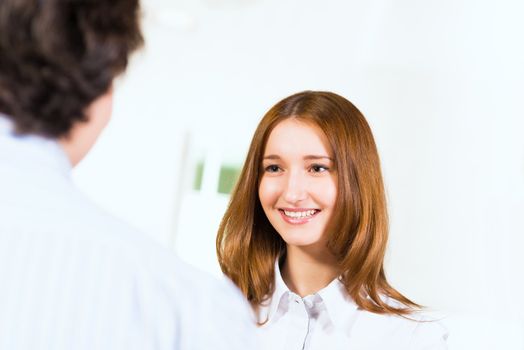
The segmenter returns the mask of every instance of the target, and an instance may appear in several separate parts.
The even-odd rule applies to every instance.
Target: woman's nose
[[[295,204],[307,198],[307,185],[306,180],[302,174],[294,172],[296,173],[290,173],[287,178],[283,195],[285,201],[291,204]]]

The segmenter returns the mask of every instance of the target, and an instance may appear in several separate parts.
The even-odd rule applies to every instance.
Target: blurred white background
[[[212,273],[218,273],[214,253],[214,236],[228,197],[215,193],[216,171],[223,163],[241,165],[256,124],[268,108],[285,96],[307,89],[336,91],[356,104],[371,123],[381,154],[391,213],[391,236],[386,269],[392,284],[416,301],[448,315],[445,322],[450,331],[449,349],[524,349],[524,189],[524,3],[520,0],[479,1],[469,0],[371,0],[367,1],[259,0],[147,0],[143,3],[146,48],[134,58],[127,74],[118,81],[114,119],[91,154],[75,171],[75,181],[98,204],[178,252],[183,258]],[[196,160],[206,159],[202,192],[191,191]]]

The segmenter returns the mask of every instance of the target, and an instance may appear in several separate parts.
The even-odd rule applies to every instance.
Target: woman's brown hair
[[[378,153],[370,127],[361,112],[348,100],[334,93],[318,91],[305,91],[290,96],[279,102],[266,113],[255,131],[241,174],[231,197],[229,205],[220,225],[217,238],[217,254],[222,271],[237,285],[255,309],[272,295],[274,288],[274,263],[286,251],[286,244],[269,222],[260,204],[258,190],[262,174],[262,160],[267,140],[274,127],[288,117],[317,125],[324,133],[333,151],[338,182],[337,189],[336,210],[328,228],[328,247],[337,259],[341,273],[340,279],[348,293],[360,308],[371,312],[403,315],[408,314],[419,306],[394,289],[387,281],[383,265],[388,235],[388,218],[385,195]],[[384,297],[393,299],[401,304],[395,306],[386,301]]]

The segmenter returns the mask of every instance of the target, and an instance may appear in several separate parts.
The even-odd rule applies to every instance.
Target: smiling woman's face
[[[279,123],[272,131],[266,145],[262,165],[263,173],[259,188],[259,198],[264,211],[271,224],[281,236],[288,246],[301,246],[322,245],[321,249],[325,246],[326,236],[326,228],[333,215],[337,191],[336,171],[333,152],[330,147],[324,134],[317,126],[293,118],[289,118]]]

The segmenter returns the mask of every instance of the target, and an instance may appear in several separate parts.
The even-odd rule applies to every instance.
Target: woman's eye
[[[278,165],[268,165],[270,166],[266,166],[265,169],[266,172],[275,173],[273,172],[278,172],[280,169]]]
[[[325,171],[329,170],[329,168],[325,166],[321,165],[312,165],[311,167],[311,171],[317,173],[325,172]]]

